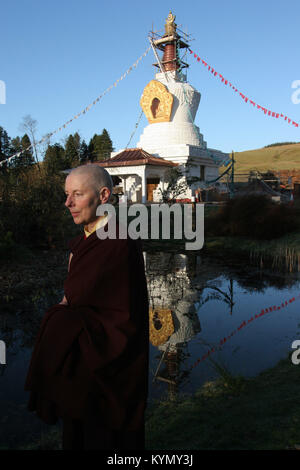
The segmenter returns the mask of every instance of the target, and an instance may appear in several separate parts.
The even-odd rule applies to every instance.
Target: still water
[[[159,398],[173,398],[178,394],[191,394],[206,381],[217,377],[215,362],[232,373],[250,377],[274,365],[292,351],[291,345],[294,340],[300,338],[300,273],[287,274],[263,270],[235,262],[227,263],[201,256],[161,252],[144,253],[150,305],[150,341],[149,395],[151,400]],[[33,344],[42,312],[61,298],[61,291],[57,299],[46,295],[41,303],[26,313],[19,311],[0,314],[0,339],[6,342],[6,366],[0,365],[0,448],[12,447],[25,440],[29,442],[31,437],[46,428],[31,413],[26,412],[27,394],[23,388]]]
[[[235,375],[239,374],[248,377],[254,376],[265,369],[275,365],[281,358],[285,358],[292,350],[291,343],[300,336],[300,274],[287,274],[263,271],[259,269],[235,263],[229,265],[199,257],[164,253],[145,255],[147,269],[150,304],[152,308],[152,322],[153,340],[150,346],[151,350],[150,376],[152,397],[171,397],[178,393],[192,393],[206,381],[215,378],[218,374],[215,367],[215,362]],[[163,334],[159,335],[159,331],[168,326],[159,321],[160,315],[165,316],[170,310],[172,319],[169,323],[174,331],[164,342]],[[212,352],[206,357],[208,351]]]

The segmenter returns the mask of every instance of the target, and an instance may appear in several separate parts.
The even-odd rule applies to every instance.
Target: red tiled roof
[[[177,166],[177,164],[159,157],[155,157],[144,150],[140,148],[135,148],[133,149],[127,149],[123,151],[111,158],[100,162],[94,162],[94,164],[104,167],[132,166],[141,165],[155,165],[168,166],[172,167]]]

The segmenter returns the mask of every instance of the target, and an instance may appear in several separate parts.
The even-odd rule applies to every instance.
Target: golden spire
[[[171,10],[166,20],[165,27],[165,34],[166,36],[170,36],[174,34],[176,34],[176,28],[177,26],[175,22],[176,16],[172,14]]]

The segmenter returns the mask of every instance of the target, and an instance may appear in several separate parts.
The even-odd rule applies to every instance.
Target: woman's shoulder
[[[72,253],[74,252],[84,238],[84,236],[85,235],[81,234],[77,236],[68,241],[68,247]]]

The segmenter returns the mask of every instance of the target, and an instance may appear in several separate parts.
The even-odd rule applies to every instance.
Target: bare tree
[[[27,115],[25,116],[24,116],[21,124],[21,128],[27,133],[31,141],[32,146],[33,150],[33,155],[36,162],[39,170],[40,170],[40,168],[38,156],[38,146],[36,141],[37,121],[30,116],[32,115]]]

